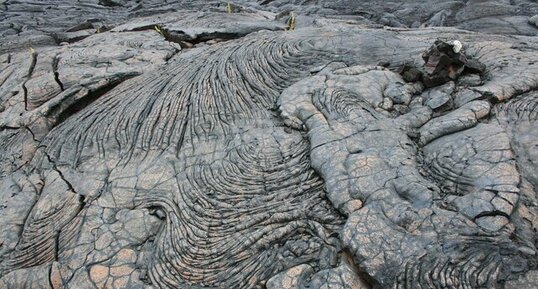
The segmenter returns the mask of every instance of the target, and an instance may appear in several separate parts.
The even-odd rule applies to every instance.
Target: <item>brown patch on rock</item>
[[[109,268],[101,265],[96,265],[90,268],[90,277],[92,281],[96,283],[100,283],[102,282],[108,277],[109,273]]]
[[[136,254],[133,250],[129,249],[123,249],[119,251],[116,256],[118,261],[120,261],[124,263],[132,263],[136,262],[136,258],[137,258]]]
[[[127,265],[123,265],[123,266],[112,267],[110,270],[110,274],[115,277],[121,276],[125,276],[131,274],[133,270],[134,269]]]
[[[57,263],[56,262],[52,264],[51,269],[50,278],[50,282],[52,286],[52,289],[60,289],[64,288],[62,282],[61,274]]]

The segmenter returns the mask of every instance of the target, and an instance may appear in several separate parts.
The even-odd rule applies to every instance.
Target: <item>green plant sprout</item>
[[[32,55],[36,54],[36,50],[32,47],[29,47],[29,51],[31,55]]]
[[[157,31],[161,36],[165,37],[165,35],[164,31],[160,25],[155,25],[154,27],[155,31]]]
[[[292,11],[290,14],[289,22],[288,20],[288,26],[289,24],[288,29],[289,31],[293,31],[294,30],[296,25],[296,20],[295,15]]]
[[[232,6],[230,2],[227,2],[227,5],[226,10],[227,8],[227,13],[229,13],[229,14],[233,12]]]

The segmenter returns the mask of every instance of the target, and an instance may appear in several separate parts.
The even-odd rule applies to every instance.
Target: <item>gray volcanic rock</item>
[[[415,27],[452,26],[468,30],[492,33],[530,35],[537,35],[538,31],[535,26],[528,22],[528,18],[538,13],[538,2],[530,0],[509,1],[505,0],[480,0],[458,1],[435,0],[425,1],[421,0],[387,1],[366,0],[362,1],[348,0],[325,1],[315,0],[286,1],[282,0],[274,0],[264,1],[260,0],[255,7],[260,8],[268,8],[275,12],[290,11],[296,11],[303,14],[320,15],[331,17],[338,17],[344,15],[355,15],[378,24],[394,27]],[[248,5],[253,5],[248,1],[240,1]]]
[[[234,3],[198,1],[142,1],[98,0],[41,2],[5,1],[1,4],[0,91],[0,288],[433,288],[534,288],[537,279],[538,221],[538,40],[533,37],[501,34],[537,34],[527,19],[538,12],[533,1],[335,1],[239,1]],[[460,28],[492,33],[470,32]]]
[[[36,47],[52,45],[64,41],[72,41],[86,36],[89,32],[83,33],[78,30],[90,29],[102,31],[123,23],[135,17],[155,15],[181,10],[226,12],[229,8],[233,12],[242,12],[268,11],[284,16],[293,11],[300,16],[307,15],[307,19],[304,23],[299,16],[298,24],[310,23],[319,20],[320,16],[356,21],[362,24],[412,28],[440,26],[453,26],[463,29],[491,33],[527,35],[538,35],[538,29],[533,23],[532,17],[538,13],[538,3],[531,0],[503,1],[495,0],[483,0],[459,1],[441,0],[425,1],[421,0],[387,1],[368,0],[364,1],[347,0],[325,1],[314,0],[284,1],[265,0],[209,1],[186,0],[160,1],[156,0],[144,1],[86,0],[74,1],[64,0],[42,1],[19,1],[8,0],[0,2],[0,35],[3,40],[0,44],[0,54],[30,46]]]

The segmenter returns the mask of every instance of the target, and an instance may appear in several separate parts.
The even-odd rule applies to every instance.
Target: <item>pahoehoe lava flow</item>
[[[37,2],[5,0],[0,3],[0,117],[0,288],[251,288],[284,289],[328,288],[397,289],[536,288],[538,276],[538,5],[532,1],[346,1],[187,1],[61,0]]]

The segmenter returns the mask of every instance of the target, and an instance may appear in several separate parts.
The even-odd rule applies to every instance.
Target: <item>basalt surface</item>
[[[0,1],[0,12],[0,220],[0,288],[289,288],[500,288],[536,288],[538,281],[538,46],[536,16],[538,5],[532,1],[371,1],[167,1]]]

